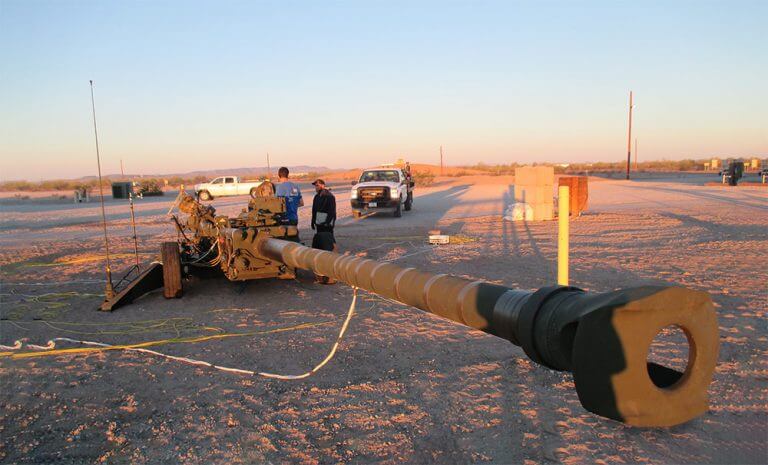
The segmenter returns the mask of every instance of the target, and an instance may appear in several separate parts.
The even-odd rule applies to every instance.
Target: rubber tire
[[[400,218],[402,215],[402,208],[401,197],[398,201],[398,204],[395,211],[394,210],[393,216],[396,218]]]
[[[409,212],[412,208],[413,200],[413,195],[410,191],[407,195],[406,201],[404,206],[404,210]]]
[[[175,298],[180,298],[183,294],[181,266],[179,247],[176,242],[163,242],[161,245],[161,258],[163,265],[163,280],[164,296],[166,299]]]
[[[213,199],[213,198],[208,191],[201,191],[198,195],[199,199],[204,201],[208,201]]]

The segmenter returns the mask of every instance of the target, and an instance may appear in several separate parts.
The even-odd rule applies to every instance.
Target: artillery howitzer
[[[294,270],[285,265],[259,255],[256,246],[258,240],[264,237],[270,237],[298,241],[298,230],[296,226],[288,224],[285,214],[285,200],[271,195],[256,196],[250,200],[247,208],[237,217],[216,216],[214,207],[202,205],[191,196],[182,191],[177,200],[180,211],[189,215],[184,225],[176,216],[171,217],[182,239],[178,243],[164,243],[161,250],[164,264],[168,261],[199,267],[219,266],[227,278],[233,281],[267,278],[293,279],[295,275]],[[180,274],[167,273],[174,270],[164,270],[166,297],[176,297],[176,293],[181,291]],[[262,185],[261,189],[271,194],[272,190],[271,182]],[[191,237],[187,236],[187,231],[192,233]]]
[[[644,286],[603,293],[591,293],[572,287],[554,286],[532,291],[512,289],[482,281],[472,281],[443,274],[435,274],[359,257],[312,249],[297,243],[298,231],[281,220],[285,210],[283,200],[269,196],[252,199],[247,210],[235,218],[216,216],[213,207],[202,205],[182,191],[178,201],[180,211],[189,215],[185,223],[174,217],[181,243],[164,243],[162,249],[163,263],[145,272],[143,288],[159,287],[161,275],[166,297],[181,297],[182,266],[220,267],[228,279],[293,278],[297,268],[311,271],[507,340],[522,347],[529,359],[550,369],[572,372],[579,399],[586,409],[599,415],[639,426],[667,426],[682,423],[703,414],[708,408],[707,388],[712,378],[717,358],[719,341],[716,315],[709,294],[680,287],[662,286]],[[677,326],[685,332],[689,346],[689,360],[684,373],[647,361],[647,354],[654,337],[667,326]]]

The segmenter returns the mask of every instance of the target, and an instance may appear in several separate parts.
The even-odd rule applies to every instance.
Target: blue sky
[[[30,1],[0,0],[0,180],[88,176],[96,171],[88,80],[94,79],[103,167],[106,173],[118,172],[121,158],[130,173],[158,173],[262,165],[268,150],[273,164],[354,167],[380,163],[402,155],[413,161],[436,163],[441,143],[449,164],[532,162],[614,161],[626,156],[628,90],[636,92],[635,131],[641,159],[768,155],[767,78],[768,2],[531,2],[421,2],[373,1],[341,2],[142,2]]]

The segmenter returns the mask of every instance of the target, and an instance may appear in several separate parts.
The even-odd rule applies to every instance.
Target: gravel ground
[[[766,260],[768,245],[768,190],[757,187],[706,187],[702,177],[648,176],[635,182],[590,178],[590,210],[571,223],[572,284],[595,291],[652,283],[676,283],[711,293],[719,315],[721,348],[708,414],[673,428],[637,429],[593,415],[581,408],[570,375],[536,366],[513,344],[363,292],[355,317],[336,357],[317,374],[302,381],[278,381],[227,373],[141,354],[115,351],[23,359],[0,358],[0,463],[9,463],[445,463],[768,463],[768,358]],[[98,206],[30,202],[0,206],[0,344],[10,344],[21,337],[40,344],[58,336],[116,344],[228,333],[249,333],[245,336],[155,346],[158,351],[238,368],[292,374],[304,372],[323,359],[333,342],[353,294],[345,285],[318,286],[306,272],[296,281],[267,280],[233,284],[218,276],[185,282],[185,298],[166,301],[158,291],[112,313],[96,312],[103,286]],[[555,281],[556,222],[517,224],[500,219],[510,197],[511,176],[444,178],[432,187],[418,189],[414,210],[401,217],[350,218],[347,186],[335,186],[339,207],[337,238],[342,250],[434,271],[534,290]],[[159,242],[176,238],[165,216],[172,197],[138,201],[139,248],[145,263],[155,257]],[[127,203],[109,201],[107,209],[116,270],[133,263]],[[686,347],[671,334],[654,347],[653,358],[676,367],[685,364]],[[426,231],[437,228],[460,239],[459,243],[436,247],[424,245]],[[236,214],[248,199],[228,198],[211,202],[221,214]],[[308,225],[308,208],[301,209],[301,226]],[[311,239],[311,231],[302,228],[302,239]]]

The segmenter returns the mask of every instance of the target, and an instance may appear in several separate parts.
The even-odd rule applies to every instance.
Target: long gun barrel
[[[294,242],[265,237],[257,244],[258,253],[268,259],[329,277],[505,339],[521,347],[530,359],[551,369],[572,372],[578,396],[583,406],[593,413],[637,426],[670,426],[689,421],[708,410],[708,388],[716,365],[719,343],[717,318],[709,295],[704,292],[669,286],[644,286],[603,293],[590,293],[574,287],[552,286],[533,291],[518,290],[482,281],[473,281],[443,274],[435,274],[368,259],[309,248]],[[689,360],[684,373],[646,361],[652,341],[661,330],[669,325],[681,328],[687,337],[689,348]]]

